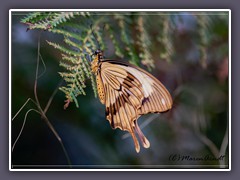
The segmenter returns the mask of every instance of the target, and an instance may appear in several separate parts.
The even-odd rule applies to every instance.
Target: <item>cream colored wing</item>
[[[139,152],[140,151],[140,147],[137,139],[135,133],[137,133],[144,147],[147,148],[151,145],[143,134],[138,126],[137,121],[140,115],[149,113],[162,112],[167,110],[171,108],[172,104],[172,100],[170,94],[162,84],[154,77],[150,74],[143,70],[137,67],[123,63],[119,63],[118,61],[103,61],[99,72],[102,82],[102,89],[104,89],[104,101],[102,98],[101,102],[105,103],[106,109],[106,117],[109,121],[113,129],[114,128],[119,128],[122,130],[129,131],[133,138],[135,146],[136,151]]]

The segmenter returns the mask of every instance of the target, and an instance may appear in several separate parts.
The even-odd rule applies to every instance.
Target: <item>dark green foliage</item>
[[[174,58],[176,46],[174,47],[175,36],[174,35],[178,28],[185,23],[183,17],[184,13],[176,12],[163,12],[99,12],[34,12],[29,14],[20,21],[28,25],[28,29],[41,29],[53,33],[63,35],[63,43],[59,43],[48,41],[48,44],[59,50],[62,55],[62,60],[59,60],[60,66],[64,67],[64,72],[59,73],[67,84],[59,89],[65,93],[67,100],[75,102],[78,107],[76,97],[81,94],[85,95],[86,80],[90,79],[96,97],[96,93],[95,78],[91,71],[90,65],[91,55],[95,50],[99,48],[105,51],[112,45],[114,48],[114,54],[120,58],[128,59],[132,63],[136,65],[144,65],[150,70],[155,67],[152,53],[158,51],[158,58],[171,62]],[[208,14],[194,13],[187,14],[195,18],[198,26],[196,42],[200,56],[198,62],[205,69],[208,63],[208,49],[215,38],[211,36],[211,32],[218,27],[211,20],[212,17],[227,22],[228,19],[219,15],[208,16]],[[223,34],[219,31],[220,36]]]

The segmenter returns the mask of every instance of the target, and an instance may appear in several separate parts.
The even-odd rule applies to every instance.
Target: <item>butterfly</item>
[[[137,153],[140,151],[140,147],[139,142],[135,134],[137,134],[144,148],[149,148],[150,144],[148,140],[144,135],[141,130],[136,120],[142,115],[150,113],[158,113],[166,111],[171,109],[173,101],[171,95],[161,82],[149,73],[142,69],[136,66],[121,61],[106,59],[104,59],[103,52],[97,49],[93,55],[94,57],[91,63],[91,67],[92,71],[96,76],[97,88],[99,98],[101,103],[105,105],[106,118],[109,122],[112,128],[114,129],[118,128],[124,131],[128,131],[131,135],[134,141],[135,149]]]

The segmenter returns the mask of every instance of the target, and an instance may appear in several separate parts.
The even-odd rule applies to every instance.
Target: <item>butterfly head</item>
[[[99,49],[97,49],[94,53],[94,55],[97,55],[102,53],[103,52]]]
[[[103,54],[103,51],[99,49],[98,49],[90,56],[95,56],[93,60],[93,61],[97,61],[95,60],[100,61],[104,58]]]

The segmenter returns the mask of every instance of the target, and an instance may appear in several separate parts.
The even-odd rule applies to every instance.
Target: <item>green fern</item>
[[[29,29],[43,29],[45,30],[52,29],[68,21],[72,18],[74,18],[77,16],[84,16],[82,17],[88,16],[88,13],[82,12],[41,12],[43,13],[37,12],[36,12],[28,14],[25,18],[24,17],[21,21],[21,22],[29,25]]]
[[[155,67],[154,65],[154,61],[152,57],[150,49],[151,47],[151,41],[148,32],[146,28],[145,22],[147,18],[147,16],[139,16],[138,19],[137,23],[138,25],[137,27],[139,32],[138,39],[138,46],[141,47],[140,50],[141,51],[139,56],[142,60],[141,61],[142,64],[148,67],[149,71],[150,70]]]
[[[63,72],[59,72],[60,76],[65,80],[66,85],[59,89],[64,92],[68,102],[74,102],[78,108],[77,96],[85,94],[86,81],[90,79],[95,96],[97,96],[95,77],[92,73],[89,61],[93,52],[100,47],[103,51],[109,48],[109,43],[113,46],[115,56],[122,58],[130,59],[130,63],[138,65],[142,64],[146,66],[149,70],[154,68],[154,64],[153,49],[158,48],[159,55],[158,58],[166,59],[168,63],[171,62],[175,53],[175,49],[174,45],[173,36],[176,25],[174,20],[177,16],[181,17],[181,14],[177,12],[163,12],[165,13],[157,12],[134,13],[112,12],[32,12],[25,17],[20,21],[28,26],[28,29],[41,29],[56,34],[62,35],[63,41],[61,44],[47,40],[48,44],[57,49],[62,54],[62,58],[59,62],[61,67],[63,68]],[[207,48],[211,42],[209,40],[209,28],[212,22],[207,15],[203,16],[195,16],[199,25],[199,46],[201,57],[199,61],[202,67],[206,67],[207,52]],[[227,22],[227,18],[219,17]],[[152,37],[153,32],[156,37]],[[153,31],[157,28],[157,32]]]
[[[160,53],[160,57],[167,60],[169,63],[171,60],[171,58],[174,53],[174,49],[172,36],[173,28],[171,22],[171,15],[165,14],[162,19],[162,23],[163,31],[161,38],[159,39],[162,44],[163,44],[164,50]]]
[[[114,17],[118,22],[119,27],[121,32],[120,33],[121,39],[124,44],[125,50],[126,50],[128,55],[130,58],[130,63],[137,65],[139,65],[139,58],[136,52],[134,45],[134,41],[133,37],[134,37],[132,33],[129,31],[132,29],[128,27],[133,25],[133,23],[130,17],[126,16],[122,14],[116,14],[118,15],[114,15]]]
[[[215,24],[220,23],[218,22],[222,20],[224,21],[228,21],[228,15],[224,15],[224,13],[217,15],[219,14],[208,16],[207,17],[204,13],[200,13],[196,15],[196,16],[199,32],[198,30],[199,39],[198,46],[200,54],[200,63],[203,68],[206,69],[209,62],[208,61],[208,48],[209,50],[211,43],[212,45],[212,41],[215,41],[216,37],[216,33],[212,31],[213,26],[212,26],[215,22]],[[224,17],[225,19],[223,20],[222,18]]]
[[[199,45],[200,57],[200,63],[203,68],[206,68],[207,66],[207,52],[208,38],[209,40],[208,36],[209,20],[210,20],[207,16],[201,15],[197,18],[198,22],[199,30],[200,41]]]

